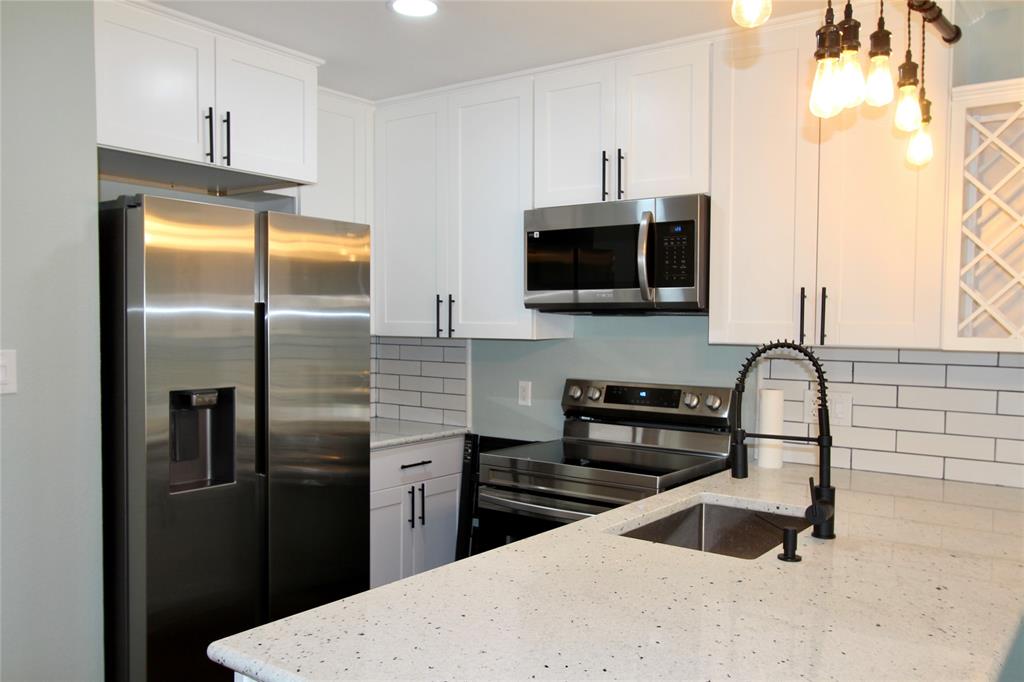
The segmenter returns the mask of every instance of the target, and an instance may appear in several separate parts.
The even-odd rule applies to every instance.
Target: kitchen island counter
[[[1024,608],[1024,490],[836,469],[832,481],[837,488],[837,540],[815,540],[808,529],[799,534],[800,563],[778,562],[775,549],[751,561],[618,536],[622,532],[703,501],[799,516],[808,502],[807,479],[816,468],[789,464],[782,470],[751,469],[750,479],[733,479],[725,472],[553,531],[212,643],[210,658],[256,680],[413,679],[990,679],[999,674]]]

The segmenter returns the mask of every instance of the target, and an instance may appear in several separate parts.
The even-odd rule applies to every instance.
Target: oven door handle
[[[654,220],[652,211],[643,211],[639,225],[637,248],[637,266],[639,279],[640,293],[642,301],[649,302],[653,301],[653,293],[649,284],[649,276],[647,268],[647,250],[648,236],[651,224]]]
[[[480,503],[486,502],[497,507],[517,511],[527,511],[537,513],[554,519],[570,521],[575,521],[590,518],[592,514],[525,502],[508,498],[479,490],[478,499]]]

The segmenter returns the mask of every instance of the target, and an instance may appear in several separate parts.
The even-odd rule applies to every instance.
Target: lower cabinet
[[[371,456],[370,532],[371,536],[370,569],[371,587],[375,587],[452,562],[455,557],[460,480],[462,438],[451,438],[445,440],[393,448]],[[385,484],[394,483],[394,473],[403,479],[402,484],[375,489],[375,468],[379,474],[376,478]],[[444,471],[446,475],[430,476]]]

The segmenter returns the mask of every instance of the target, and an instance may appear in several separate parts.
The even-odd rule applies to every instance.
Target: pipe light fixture
[[[861,23],[853,17],[853,9],[851,0],[847,0],[844,12],[844,18],[838,23],[841,39],[839,65],[839,96],[845,108],[853,108],[860,105],[865,100],[865,80],[864,73],[859,60],[859,49],[861,44],[859,38],[859,31]]]
[[[816,70],[809,103],[811,113],[820,118],[831,118],[839,114],[844,107],[844,100],[841,94],[841,81],[839,68],[840,46],[841,38],[839,29],[834,23],[834,12],[830,0],[828,0],[824,23],[816,32]]]
[[[914,132],[920,127],[922,115],[918,90],[918,65],[913,61],[911,47],[911,18],[908,10],[907,27],[907,48],[904,61],[899,68],[899,79],[897,84],[899,92],[894,119],[894,124],[897,129],[904,132]]]
[[[772,0],[732,0],[731,13],[733,20],[740,26],[746,28],[755,28],[765,23],[770,17],[772,10]]]
[[[906,156],[906,160],[912,165],[919,167],[926,165],[930,162],[934,154],[933,142],[929,129],[929,124],[931,120],[931,102],[926,98],[925,77],[925,40],[924,21],[922,21],[921,72],[921,83],[919,101],[921,116],[919,126],[909,141]]]
[[[865,99],[869,106],[880,107],[888,105],[894,99],[894,85],[889,58],[892,51],[890,38],[891,32],[885,29],[884,12],[884,0],[880,4],[880,12],[876,30],[870,34],[869,67],[865,90]]]

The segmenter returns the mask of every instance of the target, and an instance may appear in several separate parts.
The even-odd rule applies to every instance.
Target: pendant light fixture
[[[832,118],[841,112],[844,106],[844,101],[841,95],[838,64],[840,55],[840,42],[841,38],[839,29],[834,23],[834,13],[831,0],[828,1],[824,24],[816,32],[816,70],[809,103],[811,113],[820,118]]]
[[[925,77],[925,43],[924,18],[922,24],[921,69],[921,83],[919,99],[921,114],[921,121],[918,128],[909,141],[906,158],[910,164],[920,167],[930,162],[933,157],[934,151],[932,138],[929,130],[931,101],[926,98]]]
[[[844,12],[844,19],[837,24],[841,35],[841,40],[839,64],[839,95],[844,107],[851,108],[858,106],[865,100],[865,78],[859,59],[859,50],[860,46],[859,33],[861,22],[853,18],[853,9],[851,0],[847,0]]]
[[[755,28],[765,23],[770,17],[772,10],[772,0],[732,0],[731,11],[733,20],[740,26],[746,28]]]
[[[881,107],[888,105],[894,98],[894,85],[889,58],[891,51],[891,32],[885,29],[884,12],[884,0],[881,0],[877,29],[870,35],[869,68],[865,90],[865,100],[870,106]]]
[[[908,8],[907,25],[907,48],[904,61],[899,68],[899,78],[898,82],[899,94],[894,120],[895,127],[904,132],[915,132],[920,126],[922,117],[918,91],[918,65],[912,60],[911,43],[911,19],[910,12]]]

